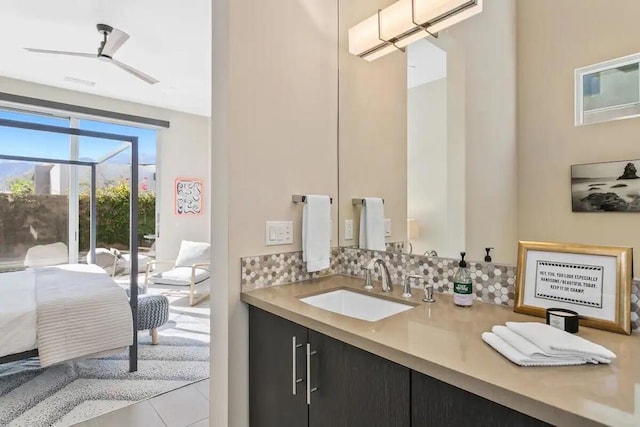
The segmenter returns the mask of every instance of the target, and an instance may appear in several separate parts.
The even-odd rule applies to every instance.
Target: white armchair
[[[32,247],[27,250],[24,261],[24,266],[28,268],[60,265],[69,263],[69,254],[67,245],[61,242],[42,245],[37,245]]]
[[[145,290],[149,284],[171,286],[178,286],[189,287],[189,298],[191,306],[195,305],[209,297],[209,292],[202,293],[199,295],[196,294],[196,286],[208,284],[210,276],[210,244],[202,242],[182,241],[176,261],[150,261],[147,265],[145,276]],[[158,265],[173,265],[169,271],[151,273]]]

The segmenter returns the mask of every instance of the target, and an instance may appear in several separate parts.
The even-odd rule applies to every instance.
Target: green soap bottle
[[[455,306],[468,307],[473,304],[473,287],[470,274],[467,268],[467,264],[464,258],[467,254],[464,252],[460,252],[461,259],[458,270],[454,278],[454,294],[453,298]]]

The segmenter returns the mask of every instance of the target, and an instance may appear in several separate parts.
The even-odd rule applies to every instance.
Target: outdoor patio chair
[[[33,246],[27,250],[24,262],[24,266],[28,268],[51,266],[65,264],[69,264],[69,254],[67,245],[61,242],[58,242],[50,244]]]
[[[208,284],[210,276],[210,243],[198,242],[182,240],[176,261],[161,261],[153,260],[148,263],[145,275],[145,292],[149,284],[159,285],[185,287],[189,286],[189,300],[191,306],[195,305],[209,297],[209,291],[200,295],[196,295],[196,286]],[[173,266],[169,271],[151,273],[156,267],[163,264],[169,264]]]

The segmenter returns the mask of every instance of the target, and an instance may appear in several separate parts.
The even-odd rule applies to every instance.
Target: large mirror
[[[370,62],[348,52],[348,30],[393,1],[370,1],[340,2],[339,186],[340,242],[341,246],[359,246],[361,206],[352,200],[375,196],[384,199],[388,250],[455,258],[464,250],[472,260],[484,260],[485,248],[492,248],[493,261],[514,264],[517,243],[515,209],[516,148],[515,143],[515,8],[512,1],[485,2],[483,12],[439,33],[437,38],[427,37],[410,44],[404,53],[396,52]]]

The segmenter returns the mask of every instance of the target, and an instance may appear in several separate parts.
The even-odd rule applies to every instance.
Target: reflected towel
[[[365,249],[382,251],[386,251],[385,238],[384,209],[384,204],[382,198],[366,198],[361,210],[360,220],[359,247]]]
[[[303,255],[303,259],[307,264],[307,272],[314,272],[329,268],[330,264],[331,212],[331,204],[330,197],[325,195],[307,195],[303,210],[302,239]]]

